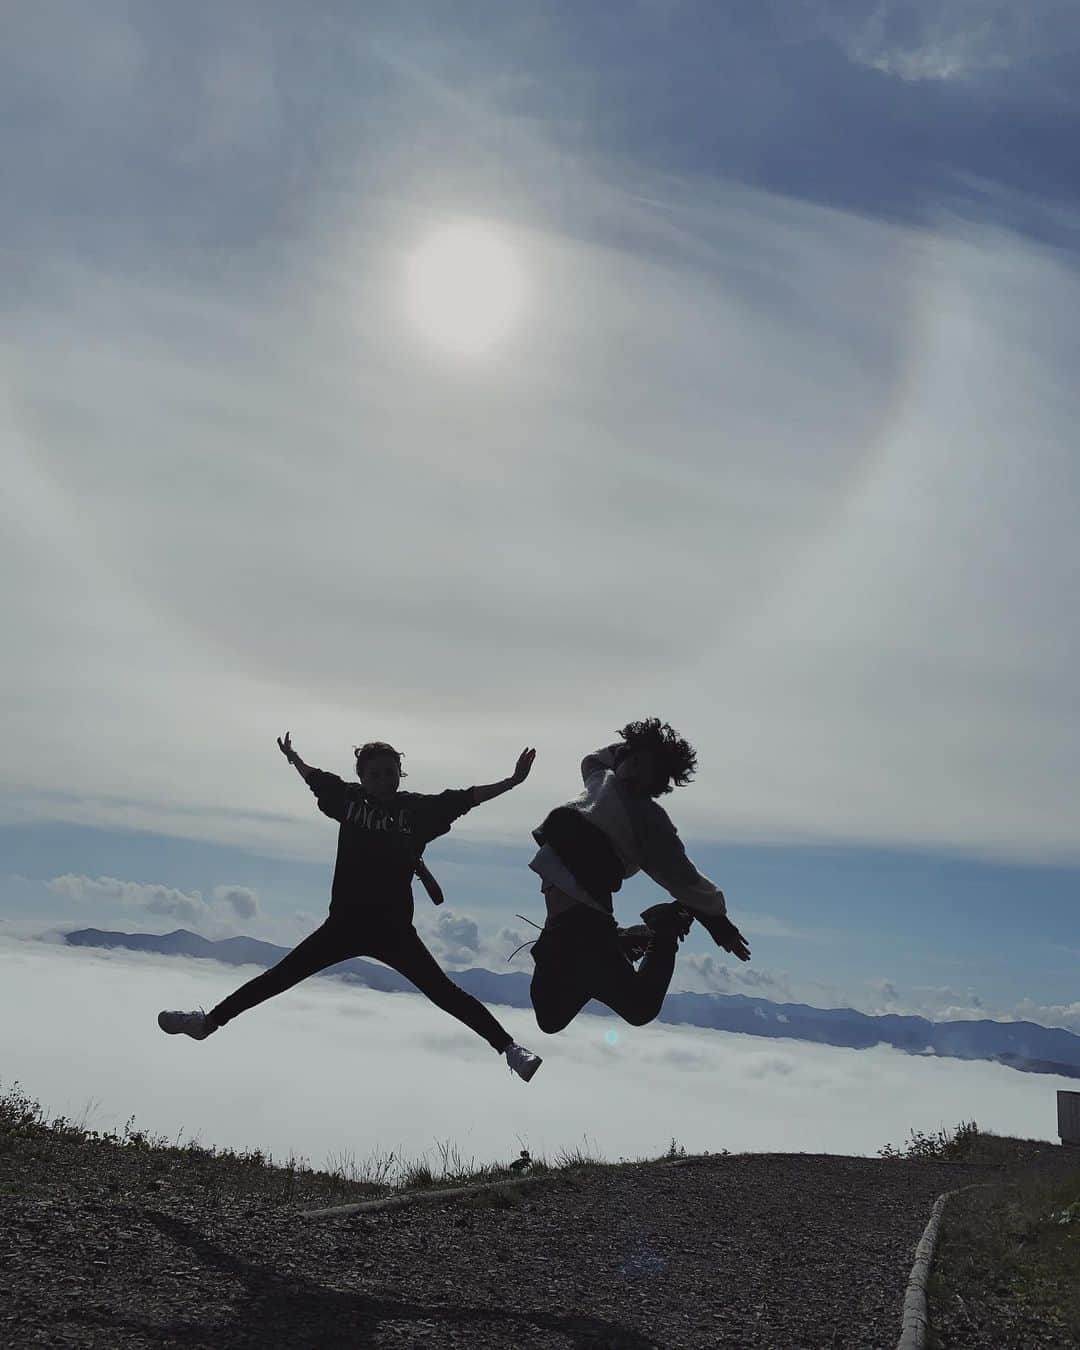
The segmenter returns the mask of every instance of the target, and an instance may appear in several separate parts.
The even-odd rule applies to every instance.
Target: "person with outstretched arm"
[[[668,724],[651,717],[622,727],[619,741],[587,756],[582,763],[583,791],[577,798],[553,810],[533,833],[539,848],[529,866],[540,876],[547,912],[546,922],[532,949],[535,966],[530,992],[538,1027],[547,1034],[562,1031],[592,998],[599,1000],[632,1025],[644,1025],[658,1016],[674,972],[678,946],[696,919],[722,948],[744,962],[751,957],[745,939],[727,917],[725,896],[689,859],[673,823],[656,798],[690,781],[696,766],[696,751]],[[613,897],[623,880],[641,870],[674,897],[642,912],[643,925],[620,930],[613,914]]]
[[[322,925],[276,965],[245,984],[208,1012],[162,1011],[157,1019],[162,1031],[203,1040],[238,1015],[331,965],[356,956],[371,956],[401,973],[436,1005],[472,1029],[504,1057],[510,1069],[527,1082],[543,1061],[514,1040],[482,1003],[455,984],[439,966],[414,928],[411,880],[417,874],[436,903],[442,903],[441,890],[420,859],[426,843],[448,832],[456,818],[524,781],[533,765],[535,749],[522,750],[512,774],[499,782],[431,795],[399,791],[402,755],[386,742],[370,742],[354,750],[358,783],[346,783],[339,776],[308,766],[293,748],[289,732],[277,740],[279,748],[314,793],[320,810],[339,823],[337,856],[328,917]]]

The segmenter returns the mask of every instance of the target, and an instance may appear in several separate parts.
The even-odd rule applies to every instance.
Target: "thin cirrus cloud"
[[[613,251],[528,236],[533,265],[561,278],[569,293],[562,351],[534,332],[528,365],[475,390],[436,370],[420,389],[402,346],[346,363],[325,311],[304,342],[275,354],[273,382],[255,355],[233,370],[220,327],[256,327],[225,301],[65,272],[84,309],[59,338],[59,292],[27,325],[15,367],[21,398],[9,424],[12,498],[24,511],[6,546],[10,574],[34,570],[35,604],[11,596],[8,631],[17,635],[6,724],[8,791],[55,811],[45,795],[61,782],[85,815],[190,830],[193,806],[208,837],[264,842],[306,809],[269,756],[286,717],[304,754],[334,769],[360,718],[413,753],[429,780],[503,773],[542,723],[545,751],[527,788],[481,813],[486,831],[509,832],[564,792],[577,759],[622,716],[651,707],[690,730],[712,772],[695,787],[692,826],[714,821],[755,838],[826,837],[956,846],[1004,854],[1073,856],[1074,834],[1067,810],[1078,760],[1069,716],[1074,637],[1056,618],[1077,551],[1063,511],[1076,475],[1064,450],[1074,397],[1066,375],[1076,278],[1055,259],[996,236],[906,236],[895,230],[743,196],[744,266],[769,243],[773,269],[799,268],[801,297],[756,295],[724,265],[642,263]],[[888,312],[845,308],[843,273],[854,252],[887,281]],[[100,726],[113,749],[90,765],[68,751],[84,725]],[[140,337],[94,346],[119,304]],[[697,207],[680,226],[697,238],[727,220],[719,202],[710,218]],[[40,669],[79,670],[79,680],[41,685]],[[69,369],[61,403],[55,388],[56,339]],[[313,407],[319,432],[302,431],[295,408]],[[162,405],[185,410],[163,424]]]
[[[941,81],[976,76],[988,72],[1003,71],[1036,57],[1058,53],[1080,43],[1075,20],[1075,8],[1065,0],[1034,0],[1021,7],[999,0],[882,0],[873,6],[852,5],[841,0],[819,0],[805,8],[797,21],[838,41],[851,61],[908,81]]]

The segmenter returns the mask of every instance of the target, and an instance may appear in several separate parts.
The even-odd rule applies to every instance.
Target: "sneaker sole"
[[[196,1041],[201,1041],[205,1039],[209,1036],[210,1032],[206,1031],[201,1035],[194,1034],[186,1028],[167,1026],[164,1020],[168,1016],[167,1012],[161,1012],[158,1016],[157,1021],[160,1029],[166,1034],[172,1035],[183,1034]]]
[[[524,1071],[514,1070],[515,1074],[525,1082],[529,1082],[535,1074],[544,1061],[538,1057],[534,1062],[527,1067]]]

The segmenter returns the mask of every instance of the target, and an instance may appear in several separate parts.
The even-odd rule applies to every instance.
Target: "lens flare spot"
[[[607,1045],[614,1047],[619,1043],[619,1034],[616,1030],[612,1029],[604,1032],[604,1040]]]

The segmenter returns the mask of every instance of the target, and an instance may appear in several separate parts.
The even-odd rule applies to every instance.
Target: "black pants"
[[[531,951],[536,965],[529,991],[538,1025],[543,1032],[554,1033],[565,1028],[592,997],[599,1000],[632,1025],[643,1025],[657,1018],[674,972],[677,949],[676,939],[653,939],[637,971],[621,949],[614,919],[584,905],[576,905],[548,923]]]
[[[388,923],[382,920],[368,923],[346,922],[330,918],[277,964],[238,989],[209,1012],[209,1017],[219,1026],[252,1007],[288,989],[308,977],[339,962],[357,956],[371,956],[402,974],[436,1005],[475,1031],[501,1054],[514,1039],[478,1000],[455,984],[439,966],[410,922]]]

